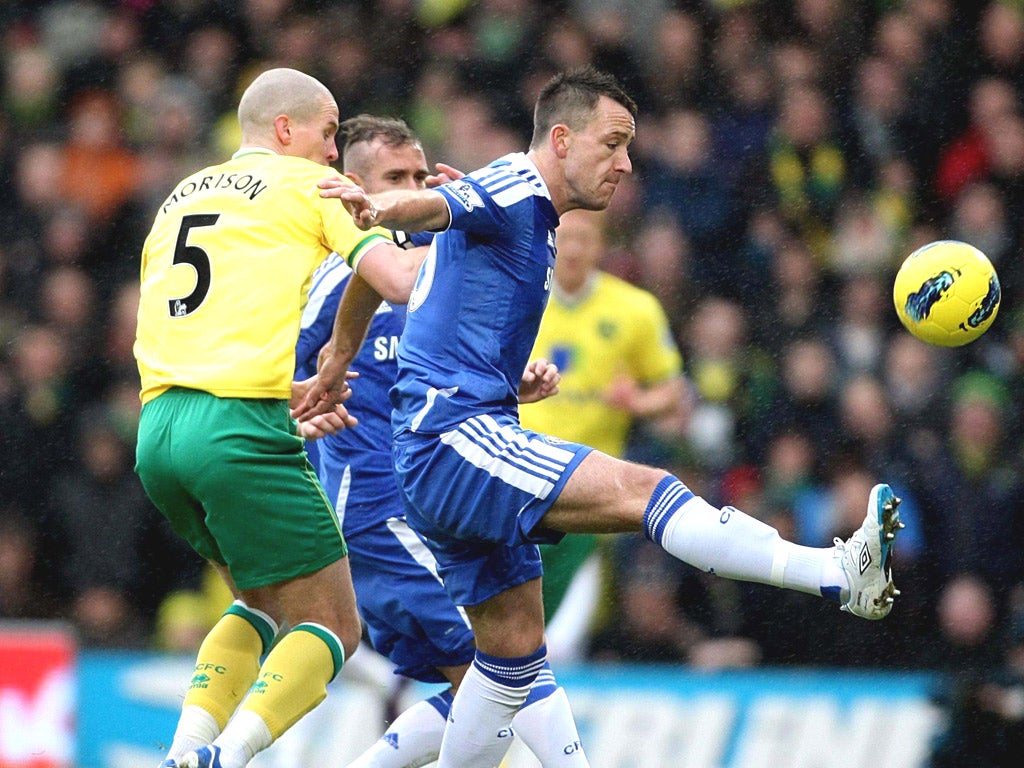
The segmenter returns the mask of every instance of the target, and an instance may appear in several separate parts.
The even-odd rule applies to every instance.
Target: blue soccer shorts
[[[351,571],[360,614],[367,626],[371,645],[395,664],[399,674],[429,683],[445,682],[446,678],[436,671],[436,667],[452,667],[470,663],[475,655],[474,638],[464,611],[455,606],[442,584],[435,559],[425,544],[401,517],[392,517],[382,523],[352,535],[348,540]]]
[[[459,606],[474,606],[503,591],[541,576],[543,571],[537,543],[557,543],[564,534],[538,526],[572,474],[592,448],[559,440],[522,428],[513,415],[495,414],[470,418],[451,431],[435,436],[406,432],[396,436],[393,446],[396,473],[405,504],[407,521],[427,541],[438,562],[439,572],[452,600]]]

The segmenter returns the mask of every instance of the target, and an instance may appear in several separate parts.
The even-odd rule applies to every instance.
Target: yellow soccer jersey
[[[589,294],[578,303],[566,305],[553,293],[543,317],[531,360],[542,357],[557,365],[562,375],[559,394],[538,403],[523,405],[520,410],[522,424],[528,428],[570,441],[586,444],[613,456],[621,456],[632,420],[630,415],[604,403],[604,393],[615,378],[624,374],[643,385],[655,384],[678,375],[681,369],[681,357],[670,333],[664,311],[653,295],[609,274],[597,272]]]
[[[354,264],[370,249],[390,237],[385,229],[359,230],[339,200],[319,198],[317,183],[334,171],[306,159],[284,156],[260,148],[238,151],[230,161],[203,170],[181,181],[160,208],[141,255],[141,295],[135,351],[142,382],[142,402],[147,402],[173,386],[199,389],[224,397],[288,399],[294,368],[294,351],[313,270],[334,250]]]

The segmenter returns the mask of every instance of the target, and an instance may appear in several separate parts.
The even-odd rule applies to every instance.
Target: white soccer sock
[[[539,685],[535,683],[529,699],[514,717],[512,724],[514,731],[533,753],[545,768],[589,768],[589,763],[583,749],[568,699],[563,687],[550,687],[556,685],[552,674],[549,683],[544,682],[542,690],[544,696],[534,700],[534,693],[538,691]],[[539,682],[545,672],[538,676]]]
[[[810,548],[783,540],[774,528],[732,507],[715,508],[699,497],[694,496],[677,478],[666,477],[654,492],[644,519],[646,534],[676,558],[703,570],[726,578],[767,584],[821,596],[824,588],[839,586],[846,590],[846,580],[835,564],[833,548]]]
[[[273,744],[273,738],[267,725],[259,715],[251,710],[239,709],[229,722],[222,733],[212,743],[221,748],[220,760],[222,768],[243,768],[259,752]]]
[[[419,768],[438,759],[452,697],[450,690],[441,694],[415,704],[401,714],[388,728],[384,735],[353,762],[347,768]]]
[[[206,745],[211,744],[220,733],[220,729],[214,716],[201,707],[193,705],[185,705],[182,710],[167,758],[177,761],[189,752]]]
[[[478,651],[455,696],[442,744],[437,768],[478,768],[498,765],[512,742],[511,720],[528,696],[535,678],[545,663],[546,648],[543,644],[538,650],[529,656],[517,658],[498,658]]]

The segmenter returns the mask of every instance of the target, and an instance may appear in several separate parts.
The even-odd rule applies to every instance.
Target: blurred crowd
[[[84,643],[102,646],[187,645],[172,624],[191,610],[160,611],[203,580],[203,565],[174,537],[147,500],[132,470],[139,384],[132,354],[140,247],[157,206],[180,177],[229,155],[239,142],[233,114],[239,94],[255,74],[272,65],[303,69],[329,85],[345,118],[364,111],[404,117],[423,139],[428,157],[469,171],[529,142],[532,104],[541,85],[557,70],[591,62],[617,75],[640,104],[633,174],[620,185],[608,217],[610,247],[603,266],[660,297],[683,354],[691,394],[683,418],[641,427],[630,443],[633,458],[662,464],[715,504],[733,504],[772,523],[787,537],[818,547],[858,526],[871,484],[888,480],[905,502],[896,578],[905,595],[881,625],[859,622],[805,596],[713,579],[662,556],[635,536],[609,542],[611,607],[589,650],[593,658],[690,662],[697,665],[812,664],[942,669],[958,672],[954,706],[1020,721],[1024,646],[1024,444],[1020,427],[1024,393],[1024,2],[934,0],[557,0],[15,0],[0,4],[0,453],[0,617],[59,617],[74,621]],[[999,271],[1004,295],[996,325],[980,341],[954,351],[926,346],[900,329],[890,299],[894,270],[916,246],[944,237],[968,241],[985,252]]]

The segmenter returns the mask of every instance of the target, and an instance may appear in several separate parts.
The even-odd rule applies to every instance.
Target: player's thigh
[[[556,439],[521,427],[514,417],[503,414],[486,414],[468,419],[440,436],[400,435],[394,441],[395,468],[411,525],[433,541],[453,541],[510,546],[557,542],[562,535],[537,525],[591,449],[585,446]]]
[[[208,529],[205,522],[206,513],[199,501],[188,491],[174,451],[176,430],[175,426],[188,416],[182,413],[182,401],[177,390],[172,390],[144,404],[141,412],[138,433],[135,470],[148,496],[161,513],[167,518],[175,532],[188,543],[203,558],[221,566],[226,563],[213,535]]]
[[[349,536],[347,541],[360,614],[367,625],[372,646],[396,664],[399,674],[426,682],[443,682],[448,676],[438,672],[439,668],[461,667],[471,661],[475,652],[474,640],[465,611],[455,606],[441,581],[436,560],[426,545],[402,518],[393,517],[377,525]]]
[[[447,590],[456,606],[476,606],[510,589],[540,577],[543,571],[537,543],[558,543],[563,534],[538,524],[591,448],[559,440],[522,428],[514,417],[504,414],[487,414],[468,419],[452,431],[435,437],[407,433],[397,436],[393,445],[396,471],[409,525],[428,542]]]
[[[568,533],[611,533],[640,531],[642,527],[644,511],[658,483],[668,474],[663,470],[615,458],[595,450],[588,454],[568,479],[558,496],[541,521],[541,526]]]
[[[298,576],[258,591],[269,591],[291,626],[304,622],[312,622],[324,626],[336,635],[344,648],[347,657],[356,651],[361,635],[361,628],[352,581],[348,557],[334,561],[312,572]],[[243,590],[243,595],[248,595],[249,591]]]
[[[184,486],[201,504],[206,513],[205,524],[216,541],[237,587],[243,591],[281,583],[312,574],[344,557],[346,549],[337,517],[306,457],[303,440],[296,436],[285,401],[220,398],[200,392],[188,393],[186,417],[175,424],[173,456]]]

